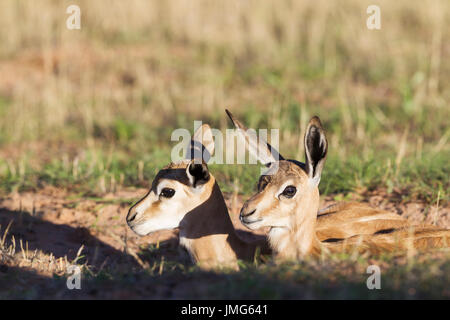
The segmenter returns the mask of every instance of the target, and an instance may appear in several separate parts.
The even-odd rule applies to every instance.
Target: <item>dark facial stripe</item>
[[[163,179],[175,180],[185,185],[189,186],[190,182],[186,173],[186,169],[182,168],[178,168],[174,169],[166,169],[160,170],[154,179],[152,185],[152,190],[156,192],[156,188],[159,183],[160,180]]]

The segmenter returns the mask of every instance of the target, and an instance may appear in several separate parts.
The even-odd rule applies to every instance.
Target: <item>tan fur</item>
[[[394,227],[397,228],[403,227],[408,225],[408,221],[404,218],[394,213],[372,208],[366,205],[354,203],[344,203],[334,204],[317,212],[317,220],[315,224],[317,239],[321,241],[333,239],[342,239],[361,234],[372,234],[378,231],[389,229]],[[270,201],[271,205],[265,208],[266,211],[275,210],[277,214],[276,218],[266,223],[276,223],[277,220],[285,220],[289,215],[289,210],[284,212],[278,208],[279,204],[274,197],[274,193],[287,181],[292,177],[296,177],[299,181],[301,190],[306,190],[308,186],[307,181],[308,177],[304,170],[292,162],[286,161],[277,151],[260,149],[257,152],[249,146],[258,144],[251,135],[246,135],[247,129],[238,119],[236,119],[230,111],[226,110],[227,114],[239,132],[247,142],[246,146],[249,151],[263,163],[271,162],[279,164],[281,171],[276,174],[262,175],[259,180],[258,189],[261,191],[250,199],[253,203],[257,203],[264,198],[266,202]],[[293,242],[292,238],[289,242],[280,230],[276,230],[268,235],[274,243],[278,243],[281,248],[282,254],[289,255],[289,249],[286,249],[288,243]],[[317,117],[313,117],[309,123],[308,128],[313,125],[319,128],[322,128],[320,121]],[[317,170],[322,170],[323,162],[318,166]],[[273,157],[272,154],[278,155],[279,159]],[[263,156],[259,157],[262,150]],[[326,144],[326,139],[324,135],[324,141]],[[260,190],[265,186],[264,191]],[[298,204],[299,207],[305,204]],[[246,211],[245,204],[243,210]]]
[[[237,236],[221,191],[214,177],[210,174],[210,180],[204,185],[200,193],[192,193],[190,186],[182,185],[183,191],[189,194],[184,198],[185,202],[181,206],[188,209],[181,220],[179,226],[180,245],[186,248],[194,262],[204,269],[223,267],[238,269],[237,259],[250,260],[254,258],[257,247],[265,249],[266,245],[265,241],[250,243],[245,242]],[[185,160],[177,163],[172,163],[162,169],[156,176],[152,184],[152,190],[134,206],[144,203],[161,180],[170,181],[173,188],[183,180],[181,173],[185,171],[190,162]],[[159,209],[160,201],[156,200],[139,218],[134,224],[142,223],[160,214]],[[129,216],[133,214],[133,206],[130,210]]]
[[[274,174],[264,176],[264,180],[265,187],[258,193],[247,201],[240,212],[251,212],[257,210],[251,216],[252,220],[248,220],[244,224],[251,229],[256,229],[265,226],[271,227],[269,234],[269,241],[277,260],[295,260],[319,251],[320,243],[315,232],[319,202],[319,193],[317,187],[310,187],[308,184],[308,178],[305,172],[299,166],[284,160],[280,160],[276,165],[270,167],[268,173]],[[290,201],[284,201],[278,197],[277,193],[286,182],[297,187],[298,193],[296,197]],[[258,222],[260,218],[262,222]]]
[[[372,234],[378,231],[394,228],[398,228],[405,227],[409,225],[407,220],[395,213],[373,208],[367,205],[353,202],[347,203],[340,203],[329,206],[319,211],[317,218],[317,225],[316,229],[317,235],[320,241],[332,238],[335,239],[343,239],[360,234]]]
[[[384,251],[390,252],[401,251],[425,251],[432,248],[446,248],[450,246],[450,230],[433,226],[421,225],[417,226],[410,226],[397,229],[385,234],[363,235],[354,236],[344,240],[333,243],[324,244],[326,248],[333,252],[350,251],[356,251],[360,253],[368,252],[372,254],[378,254]]]
[[[159,230],[179,228],[180,245],[186,248],[194,262],[206,269],[221,267],[226,267],[238,269],[238,259],[247,260],[253,259],[257,248],[261,248],[261,253],[271,252],[265,239],[247,242],[238,237],[231,220],[223,196],[215,179],[210,173],[205,163],[214,151],[214,142],[211,129],[208,124],[204,124],[196,130],[185,154],[185,160],[171,163],[158,172],[152,183],[152,187],[148,194],[131,208],[127,217],[128,225],[137,233],[143,235]],[[201,165],[207,174],[199,184],[193,182],[194,178],[187,168],[193,164]],[[165,187],[175,190],[174,196],[167,198],[159,194]]]
[[[221,267],[231,267],[237,269],[237,259],[248,260],[253,259],[257,245],[246,243],[237,236],[229,216],[228,210],[219,187],[213,176],[208,183],[208,188],[211,188],[210,195],[207,200],[188,213],[182,221],[180,225],[180,243],[186,247],[194,261],[204,268]]]
[[[434,248],[448,247],[450,243],[450,230],[427,226],[409,226],[407,221],[391,213],[355,203],[339,204],[328,207],[318,213],[319,199],[318,183],[326,154],[326,140],[318,118],[313,118],[308,127],[307,132],[311,132],[310,149],[305,154],[312,161],[316,161],[316,166],[306,164],[309,174],[299,165],[291,161],[281,160],[271,164],[267,174],[260,177],[259,192],[250,198],[244,205],[241,211],[242,222],[249,228],[254,229],[265,227],[270,227],[269,240],[274,252],[276,261],[291,260],[297,260],[310,255],[319,255],[323,250],[330,251],[354,250],[375,252],[401,250],[423,250]],[[296,187],[297,191],[294,197],[286,198],[279,192],[288,186]],[[311,124],[317,127],[309,131]],[[320,242],[325,239],[332,242]],[[317,134],[321,134],[320,141]],[[321,150],[313,148],[325,148]]]

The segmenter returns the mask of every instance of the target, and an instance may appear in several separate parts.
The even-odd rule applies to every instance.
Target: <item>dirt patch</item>
[[[167,298],[179,298],[191,296],[192,283],[197,283],[196,288],[198,296],[206,296],[211,284],[225,280],[215,274],[193,275],[183,275],[176,273],[163,274],[162,278],[152,278],[151,283],[141,283],[139,279],[146,276],[144,270],[167,270],[174,262],[189,267],[190,262],[186,253],[179,248],[177,231],[162,231],[143,237],[136,236],[127,226],[125,220],[129,207],[147,193],[147,189],[125,189],[98,197],[83,197],[55,187],[47,187],[35,192],[12,193],[0,200],[0,240],[11,222],[6,238],[6,247],[11,248],[13,243],[16,248],[16,255],[9,259],[3,259],[3,267],[0,271],[0,284],[9,285],[14,282],[14,288],[29,288],[31,284],[36,289],[29,294],[15,291],[14,296],[37,298],[47,294],[48,298],[108,298],[117,299],[146,297]],[[388,202],[378,194],[362,200],[373,206],[397,212],[416,223],[426,222],[449,227],[449,208],[417,203]],[[98,276],[87,282],[88,288],[79,293],[66,290],[64,277],[55,280],[55,274],[63,276],[67,265],[74,259],[79,259],[98,275],[105,268],[116,273],[113,279],[106,283]],[[238,220],[239,211],[246,197],[225,194],[226,201],[235,229],[248,232]],[[120,284],[120,290],[106,290],[107,286],[111,286],[113,282]],[[336,202],[327,196],[322,202],[321,207]],[[265,230],[260,230],[255,234],[264,234]],[[127,277],[127,281],[120,280],[123,275]],[[33,296],[33,292],[39,292],[39,296]],[[132,283],[140,283],[136,288]]]
[[[37,192],[12,193],[0,200],[0,216],[1,234],[5,231],[7,225],[11,223],[8,233],[7,240],[22,241],[29,251],[40,250],[45,254],[50,254],[57,258],[66,257],[69,261],[75,258],[78,251],[82,245],[89,264],[98,267],[105,263],[120,263],[128,260],[133,261],[141,250],[151,244],[159,246],[164,245],[177,246],[178,238],[178,230],[159,231],[145,237],[139,237],[130,230],[125,221],[130,205],[135,202],[147,193],[147,189],[126,189],[94,198],[81,198],[65,190],[48,186]],[[238,233],[244,240],[251,241],[257,238],[248,237],[248,230],[239,222],[238,215],[243,200],[227,198],[227,202],[232,209],[230,215],[237,230],[245,231],[245,233]]]
[[[402,192],[398,191],[398,192],[389,193],[384,189],[379,189],[369,193],[357,196],[356,196],[355,200],[365,202],[372,206],[393,212],[403,216],[409,220],[414,224],[419,224],[421,223],[434,225],[449,228],[450,226],[450,204],[446,202],[442,204],[434,203],[428,203],[421,201],[403,201]]]
[[[37,192],[13,193],[0,200],[0,223],[3,233],[7,225],[12,221],[7,239],[22,240],[24,246],[28,246],[29,251],[40,250],[47,254],[51,254],[57,258],[66,256],[69,261],[75,258],[80,247],[84,245],[83,251],[89,264],[99,267],[103,264],[121,263],[126,262],[136,265],[136,255],[144,248],[151,244],[177,247],[178,231],[160,231],[144,237],[139,237],[130,230],[125,221],[129,206],[147,193],[147,189],[125,189],[96,198],[84,198],[71,194],[65,190],[52,187],[47,187]],[[374,207],[379,207],[403,215],[414,223],[427,223],[450,228],[450,208],[416,202],[404,203],[387,202],[382,195],[374,195],[363,201]],[[225,194],[226,202],[230,210],[230,216],[236,229],[249,232],[239,221],[238,216],[245,197]],[[322,207],[335,202],[329,196],[322,200]],[[264,234],[266,230],[260,230],[254,234]],[[247,236],[244,240],[254,240]]]

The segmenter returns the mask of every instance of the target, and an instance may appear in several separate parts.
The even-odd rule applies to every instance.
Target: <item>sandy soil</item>
[[[125,220],[131,202],[135,201],[147,193],[146,189],[125,189],[112,194],[106,194],[100,199],[88,199],[78,198],[64,190],[51,187],[47,187],[37,192],[12,193],[0,200],[0,223],[3,233],[7,225],[13,221],[8,233],[7,240],[14,236],[16,241],[23,240],[23,246],[28,245],[28,251],[40,250],[57,258],[66,256],[70,260],[75,258],[81,245],[84,244],[83,253],[87,258],[89,264],[99,268],[106,263],[111,264],[127,262],[133,264],[144,264],[149,262],[138,257],[139,250],[151,244],[162,245],[177,248],[177,231],[162,231],[140,238],[127,227]],[[370,205],[393,211],[404,216],[415,223],[423,222],[446,227],[450,227],[450,208],[415,202],[406,203],[390,201],[383,192],[368,197],[367,201]],[[227,204],[230,209],[230,215],[237,230],[248,231],[240,223],[238,219],[239,210],[243,202],[242,196],[234,197],[226,195]],[[333,203],[333,199],[326,198],[321,201],[323,206]],[[256,233],[263,234],[264,230]]]

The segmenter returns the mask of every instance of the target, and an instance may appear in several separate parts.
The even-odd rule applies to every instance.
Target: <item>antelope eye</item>
[[[296,187],[292,186],[287,186],[282,193],[282,195],[288,198],[292,198],[296,193]]]
[[[160,196],[167,198],[170,198],[174,196],[175,192],[175,190],[171,188],[163,188],[160,194]]]

